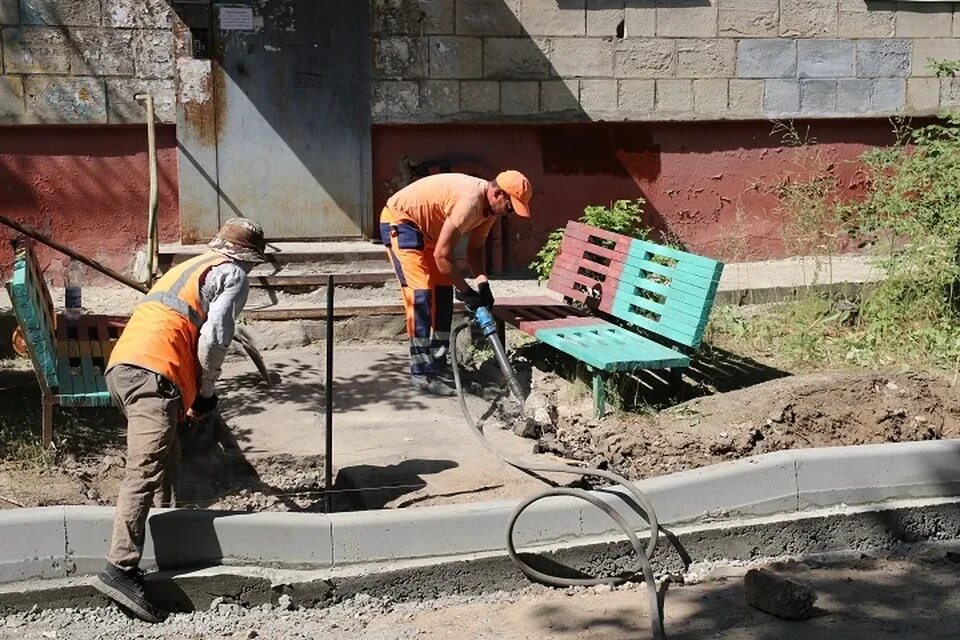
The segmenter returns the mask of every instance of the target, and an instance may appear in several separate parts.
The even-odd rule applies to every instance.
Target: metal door
[[[261,222],[269,238],[310,239],[360,236],[370,225],[368,67],[368,0],[243,0],[213,3],[211,8],[211,64],[215,141],[215,192],[199,200],[217,206],[217,226],[231,216],[243,216]],[[184,220],[184,235],[207,236],[213,224],[209,212],[195,212],[196,221]],[[188,190],[209,189],[210,176],[204,176],[199,185],[184,185]],[[191,216],[190,210],[180,212],[184,218]],[[198,199],[187,193],[191,203]]]

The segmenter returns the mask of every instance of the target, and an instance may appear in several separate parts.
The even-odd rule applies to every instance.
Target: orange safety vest
[[[162,375],[176,385],[180,391],[184,411],[192,405],[197,395],[200,377],[200,366],[197,353],[200,329],[207,318],[200,300],[200,286],[202,279],[211,268],[229,261],[228,257],[216,252],[207,252],[173,268],[160,278],[146,296],[135,308],[131,318],[114,347],[109,360],[108,368],[118,364],[135,365]]]

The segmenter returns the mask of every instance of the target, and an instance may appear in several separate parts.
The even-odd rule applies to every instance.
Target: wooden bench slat
[[[77,324],[79,355],[83,381],[83,391],[85,394],[90,393],[98,392],[93,361],[92,345],[90,341],[88,322],[82,318]]]
[[[94,383],[97,392],[106,392],[107,390],[104,373],[106,366],[106,362],[103,357],[102,348],[102,344],[99,340],[99,316],[85,317],[85,321],[89,322],[91,327],[97,329],[98,333],[97,340],[91,339],[89,344],[94,367]]]
[[[104,391],[100,392],[96,392],[61,396],[59,400],[62,406],[79,407],[108,407],[113,405],[112,398],[108,392]]]
[[[704,270],[709,271],[715,270],[719,261],[706,257],[676,249],[672,247],[657,244],[647,240],[639,239],[635,239],[632,246],[637,248],[660,256],[674,259],[683,264],[700,267]]]
[[[615,243],[612,250],[624,253],[628,251],[631,244],[634,239],[627,236],[574,221],[570,221],[567,225],[564,235],[586,241],[593,237]]]
[[[12,279],[6,284],[18,322],[21,326],[38,374],[47,388],[55,388],[57,384],[57,366],[56,355],[52,346],[54,327],[47,320],[42,308],[38,305],[32,291],[34,284],[29,265],[31,254],[30,250],[18,251]]]
[[[566,253],[575,259],[593,262],[582,254],[591,253],[626,267],[642,262],[652,262],[652,255],[674,260],[674,265],[660,265],[697,278],[709,280],[720,276],[715,272],[719,263],[714,260],[666,247],[661,252],[655,249],[660,246],[647,241],[635,239],[625,252],[620,247],[608,248],[590,243],[584,239],[575,237],[565,237],[561,244],[560,255]]]
[[[113,348],[113,342],[110,337],[108,321],[110,319],[106,316],[97,316],[96,318],[102,356],[104,360],[104,372],[108,364],[109,358]]]
[[[69,362],[69,356],[63,353],[58,360],[58,372],[59,386],[57,392],[60,395],[73,395],[73,381],[74,377],[71,370]]]
[[[537,332],[537,339],[567,352],[599,369],[609,371],[642,368],[657,368],[689,365],[689,358],[680,352],[675,351],[637,334],[629,334],[633,337],[621,342],[617,334],[618,342],[598,340],[598,335],[610,330],[621,329],[613,325],[607,324],[605,329],[585,328],[581,330],[575,329],[548,329]],[[605,340],[612,340],[608,333]]]

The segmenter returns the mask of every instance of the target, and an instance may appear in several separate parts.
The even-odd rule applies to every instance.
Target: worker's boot
[[[434,364],[436,372],[435,377],[450,387],[455,387],[455,382],[452,369],[448,359],[446,358],[435,360]]]
[[[143,571],[137,567],[127,570],[121,569],[107,562],[104,569],[98,574],[93,583],[94,588],[143,621],[153,623],[163,622],[168,613],[150,604],[145,595],[143,585]]]
[[[412,387],[420,392],[442,397],[450,397],[456,395],[455,389],[436,376],[415,375],[411,375],[410,379]]]

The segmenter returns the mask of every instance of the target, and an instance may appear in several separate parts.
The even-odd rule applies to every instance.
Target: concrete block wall
[[[174,122],[173,12],[166,0],[0,0],[0,125],[23,124],[95,124],[144,122],[146,109],[133,98],[138,92],[150,91],[155,97],[158,120],[165,122]]]
[[[374,59],[373,119],[380,123],[465,121],[679,120],[803,117],[858,117],[900,114],[933,115],[945,107],[960,106],[960,80],[937,78],[929,66],[929,59],[960,59],[960,5],[948,3],[877,2],[862,0],[483,0],[371,0]]]

